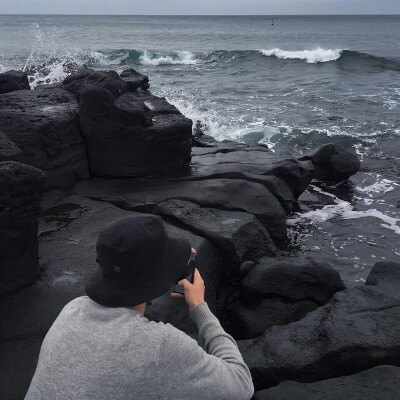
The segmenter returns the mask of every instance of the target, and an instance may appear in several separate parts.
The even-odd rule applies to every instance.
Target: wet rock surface
[[[245,212],[235,211],[229,211],[213,208],[202,207],[199,205],[188,201],[180,200],[170,200],[157,204],[153,212],[171,217],[190,229],[191,230],[198,233],[216,243],[225,252],[225,257],[232,260],[234,264],[248,260],[256,259],[263,255],[268,254],[272,255],[277,254],[277,250],[267,231],[254,215]]]
[[[119,74],[112,71],[95,71],[84,69],[57,85],[38,87],[33,91],[23,90],[0,95],[0,160],[20,160],[29,166],[13,161],[0,162],[0,210],[2,255],[18,251],[38,233],[40,253],[29,252],[29,263],[24,264],[25,287],[11,295],[0,297],[0,398],[23,399],[35,368],[41,343],[47,331],[65,304],[84,293],[83,281],[96,270],[95,243],[100,232],[114,220],[134,212],[149,212],[161,215],[171,236],[186,237],[198,251],[197,266],[206,284],[206,301],[228,333],[233,335],[252,373],[258,397],[298,394],[311,393],[310,397],[328,391],[334,381],[343,388],[353,383],[356,393],[363,393],[362,380],[370,377],[383,383],[378,395],[391,393],[400,357],[400,300],[397,294],[400,267],[395,263],[376,264],[364,286],[345,289],[339,275],[322,259],[288,255],[286,219],[292,212],[314,210],[322,200],[309,187],[312,178],[340,180],[357,171],[358,163],[339,146],[326,148],[299,159],[289,154],[274,153],[265,146],[215,140],[205,135],[197,125],[192,143],[192,122],[164,99],[150,94],[147,77],[131,69]],[[168,322],[196,338],[196,329],[189,317],[186,303],[166,293],[146,306],[146,318]],[[365,386],[368,393],[375,393],[373,383]],[[41,184],[47,189],[40,202]],[[12,167],[22,175],[9,175]],[[33,165],[47,172],[47,179]],[[10,246],[9,234],[18,246]],[[21,211],[28,201],[29,213]],[[42,209],[37,232],[39,205]],[[338,395],[345,399],[344,389]]]
[[[68,187],[74,184],[78,180],[89,177],[86,154],[86,147],[80,133],[78,117],[78,104],[73,95],[60,88],[40,88],[33,91],[22,90],[0,95],[0,128],[8,137],[22,152],[22,161],[45,171],[47,175],[45,183],[45,188],[58,187]]]
[[[105,89],[112,93],[115,98],[122,94],[127,92],[128,88],[128,84],[119,76],[117,72],[111,70],[109,71],[96,71],[89,69],[83,69],[67,77],[62,83],[62,87],[66,90],[79,98],[80,92],[90,87],[104,88]]]
[[[360,168],[360,162],[357,156],[340,144],[334,143],[323,145],[323,146],[309,154],[301,157],[300,160],[310,160],[313,162],[315,170],[315,177],[322,180],[337,182],[348,179],[352,175],[356,173]]]
[[[20,148],[14,143],[9,139],[9,138],[4,132],[0,131],[0,162],[3,161],[22,161],[22,152]]]
[[[384,292],[386,295],[400,299],[400,285],[399,287],[400,279],[400,263],[392,262],[379,262],[374,265],[366,281],[366,285],[368,285]]]
[[[327,304],[309,313],[301,320],[282,326],[271,327],[264,335],[254,339],[239,341],[238,345],[246,362],[252,373],[254,383],[257,390],[264,389],[275,385],[284,380],[294,380],[302,382],[311,382],[339,376],[353,374],[383,364],[400,366],[400,300],[390,297],[372,287],[364,286],[344,290],[335,294]]]
[[[84,137],[88,145],[89,161],[92,174],[96,176],[111,177],[134,177],[150,175],[167,171],[179,169],[190,162],[192,121],[185,117],[174,107],[163,104],[163,100],[152,96],[139,96],[133,93],[123,94],[116,101],[108,89],[89,87],[80,92],[79,109],[80,126]]]
[[[392,366],[380,366],[353,375],[325,380],[318,382],[308,384],[293,382],[283,382],[275,387],[255,393],[253,400],[336,400],[340,399],[363,400],[385,400],[396,399],[398,396],[398,390],[400,383],[400,368]]]
[[[7,93],[19,90],[29,90],[30,88],[29,82],[28,80],[27,73],[21,71],[11,70],[0,74],[0,94]]]
[[[328,302],[335,293],[345,288],[339,275],[333,268],[326,264],[315,261],[312,257],[293,257],[261,258],[256,265],[251,268],[241,280],[241,293],[231,317],[235,327],[235,336],[242,339],[253,338],[261,335],[269,328],[275,325],[283,325],[302,318],[309,312],[314,310]]]
[[[0,283],[0,296],[9,295],[21,288],[34,282],[39,274],[38,249],[38,241],[37,236],[40,207],[40,200],[43,188],[45,176],[41,170],[15,161],[2,161],[0,165]]]
[[[120,76],[126,83],[127,81],[127,91],[129,92],[133,92],[140,88],[144,90],[148,90],[150,86],[148,77],[142,74],[131,68],[125,70],[121,72]]]
[[[47,331],[65,304],[77,297],[84,295],[84,281],[96,270],[95,243],[100,233],[113,221],[131,213],[104,202],[97,202],[79,196],[67,195],[60,191],[54,191],[46,193],[42,200],[42,213],[39,229],[40,259],[40,277],[34,284],[19,291],[12,296],[0,298],[0,313],[2,317],[0,324],[0,351],[2,355],[0,362],[0,392],[5,399],[23,398],[35,368],[41,343]],[[216,288],[218,284],[221,265],[221,258],[214,246],[205,239],[165,222],[166,230],[172,237],[186,237],[199,253],[197,267],[208,283],[205,297],[213,311],[217,312]],[[184,300],[173,298],[168,294],[154,300],[146,309],[146,315],[155,319],[170,323],[189,333],[195,333],[195,327],[188,315],[188,308]]]

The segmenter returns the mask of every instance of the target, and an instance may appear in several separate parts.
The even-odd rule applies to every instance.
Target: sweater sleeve
[[[254,393],[254,387],[249,369],[245,363],[234,339],[224,331],[219,321],[210,311],[206,302],[202,302],[190,310],[190,318],[198,325],[200,342],[204,344],[204,349],[193,339],[168,323],[164,325],[164,339],[160,346],[157,364],[160,399],[169,399],[174,398],[178,399],[215,400],[250,400]]]

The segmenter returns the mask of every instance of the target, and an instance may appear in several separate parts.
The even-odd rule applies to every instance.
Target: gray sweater
[[[224,331],[218,320],[211,312],[205,301],[190,309],[190,318],[197,324],[199,331],[199,343],[180,330],[168,323],[150,321],[138,311],[130,308],[112,308],[101,306],[86,296],[75,299],[65,306],[45,337],[40,352],[37,368],[25,399],[32,400],[55,399],[59,400],[78,399],[121,399],[148,400],[152,399],[229,400],[249,400],[255,391],[249,370],[244,362],[234,339]]]

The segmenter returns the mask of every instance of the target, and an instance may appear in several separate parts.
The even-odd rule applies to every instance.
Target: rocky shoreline
[[[299,198],[314,178],[336,182],[347,179],[359,170],[360,162],[352,152],[338,144],[329,144],[299,158],[273,152],[265,146],[216,140],[204,134],[198,124],[192,133],[192,122],[164,99],[150,94],[148,77],[130,69],[121,73],[83,69],[57,84],[39,86],[31,91],[25,74],[14,70],[0,75],[0,268],[1,352],[0,397],[6,399],[23,398],[35,368],[41,341],[63,306],[72,299],[83,294],[83,280],[96,269],[94,245],[98,235],[114,219],[135,212],[149,212],[161,215],[171,236],[185,236],[199,252],[197,266],[206,284],[206,300],[226,330],[234,336],[252,373],[256,389],[255,399],[312,399],[344,397],[352,389],[352,399],[393,399],[400,380],[400,298],[396,289],[400,282],[400,265],[392,262],[376,263],[363,287],[346,288],[338,272],[324,261],[289,252],[286,219],[291,212],[301,210]],[[186,304],[165,294],[147,306],[145,315],[151,319],[168,322],[196,338],[196,328],[188,317]]]

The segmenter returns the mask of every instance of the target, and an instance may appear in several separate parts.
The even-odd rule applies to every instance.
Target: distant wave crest
[[[146,50],[139,58],[142,65],[161,65],[184,64],[196,64],[197,62],[194,54],[187,51],[180,51],[170,52],[166,54],[158,53],[151,52]]]
[[[339,59],[344,49],[324,49],[319,47],[312,50],[292,51],[288,51],[275,48],[270,50],[266,50],[260,49],[260,53],[266,56],[274,56],[280,59],[297,59],[306,61],[308,63],[320,63],[332,61]]]

